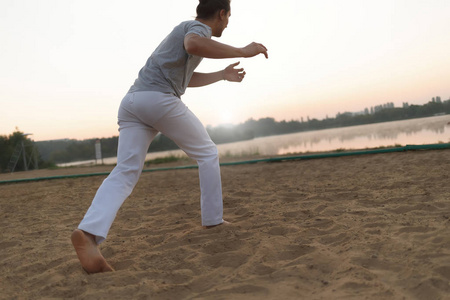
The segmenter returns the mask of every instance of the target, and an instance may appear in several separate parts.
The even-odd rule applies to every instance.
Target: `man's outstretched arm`
[[[185,49],[189,54],[207,58],[214,58],[218,59],[223,58],[250,57],[255,56],[259,54],[264,54],[265,57],[268,58],[267,48],[263,45],[258,43],[251,43],[245,47],[239,48],[224,44],[216,41],[209,38],[202,37],[198,35],[194,34],[188,34],[184,40],[184,45]]]
[[[236,69],[235,67],[241,62],[237,62],[228,66],[228,67],[223,70],[211,73],[204,73],[194,72],[194,73],[189,83],[188,87],[199,87],[204,86],[223,80],[231,81],[236,82],[241,82],[244,78],[246,73],[243,68]]]

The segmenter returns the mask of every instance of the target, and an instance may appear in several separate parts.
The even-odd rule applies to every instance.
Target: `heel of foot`
[[[77,229],[75,230],[74,230],[71,236],[71,240],[73,245],[79,244],[83,243],[85,236],[82,230]]]
[[[94,273],[114,271],[114,270],[106,261],[102,255],[95,242],[93,238],[89,235],[78,229],[76,229],[72,234],[71,239],[79,260],[84,270],[89,274]]]

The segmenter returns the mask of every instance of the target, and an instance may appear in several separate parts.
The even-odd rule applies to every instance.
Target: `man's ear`
[[[220,20],[223,20],[226,16],[227,13],[225,9],[221,9],[219,12],[219,16]]]

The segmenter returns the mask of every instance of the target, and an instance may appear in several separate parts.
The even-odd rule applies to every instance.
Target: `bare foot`
[[[78,257],[84,270],[89,274],[93,273],[106,272],[114,271],[114,269],[108,264],[98,248],[94,236],[81,230],[77,229],[72,233],[71,240],[73,245],[76,251]]]
[[[227,221],[224,220],[223,223],[222,223],[215,225],[208,226],[204,226],[205,229],[209,229],[212,228],[222,225],[228,226],[226,225],[231,225],[231,223]]]

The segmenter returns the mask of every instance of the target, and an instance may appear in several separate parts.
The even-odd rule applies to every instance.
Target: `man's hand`
[[[265,57],[268,58],[267,48],[263,45],[262,44],[253,42],[253,43],[250,44],[242,48],[241,49],[242,53],[242,57],[251,57],[255,56],[259,54],[264,54]]]
[[[235,82],[241,82],[244,78],[246,73],[243,68],[237,69],[235,69],[236,66],[240,64],[240,62],[239,62],[232,64],[225,68],[223,72],[223,73],[224,80]]]

